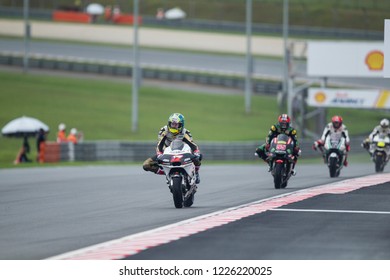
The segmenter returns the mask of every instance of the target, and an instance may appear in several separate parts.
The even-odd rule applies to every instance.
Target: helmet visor
[[[284,122],[280,122],[279,125],[281,129],[286,130],[288,128],[289,124],[288,122],[282,121]]]
[[[174,121],[170,122],[169,123],[169,131],[174,134],[178,134],[179,133],[182,126],[182,124],[178,122]]]

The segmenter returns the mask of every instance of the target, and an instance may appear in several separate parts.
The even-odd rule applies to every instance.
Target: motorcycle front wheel
[[[384,168],[384,158],[382,154],[376,154],[375,159],[375,171],[378,173],[383,172]]]
[[[282,182],[284,171],[284,165],[282,164],[276,164],[274,168],[274,185],[275,189],[280,189],[282,186]]]
[[[338,176],[337,171],[337,167],[338,159],[335,157],[331,157],[329,160],[329,169],[330,177],[336,177]]]
[[[176,208],[182,208],[183,206],[183,201],[182,182],[182,177],[180,176],[176,177],[173,177],[172,180],[172,188],[171,188],[173,196],[174,204]]]

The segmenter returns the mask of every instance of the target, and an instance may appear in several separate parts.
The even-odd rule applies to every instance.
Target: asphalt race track
[[[282,190],[274,190],[272,178],[264,164],[258,161],[251,165],[209,165],[205,162],[201,169],[201,182],[192,208],[175,209],[164,177],[144,172],[141,166],[100,166],[25,168],[0,170],[0,260],[36,260],[49,258],[105,242],[148,231],[208,215],[217,211],[224,213],[228,208],[242,209],[241,205],[306,191],[310,192],[315,186],[344,181],[358,177],[375,174],[373,164],[352,164],[342,170],[339,178],[330,178],[325,165],[298,165],[298,174],[291,179],[287,188]],[[377,260],[390,259],[390,209],[389,198],[390,192],[389,173],[384,173],[378,178],[385,178],[386,183],[370,187],[363,187],[347,193],[326,193],[310,197],[202,231],[159,246],[127,255],[128,259],[297,259],[338,259]]]

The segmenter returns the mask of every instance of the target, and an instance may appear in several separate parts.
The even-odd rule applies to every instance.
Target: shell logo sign
[[[368,53],[366,57],[365,62],[369,69],[375,71],[379,71],[383,70],[384,62],[384,55],[382,51],[376,50]]]
[[[320,103],[324,103],[326,99],[326,96],[324,92],[320,91],[314,94],[316,95],[314,97],[316,102]]]
[[[335,89],[313,88],[309,88],[307,99],[307,103],[309,106],[320,107],[324,107],[355,108],[367,108],[390,109],[390,91],[385,90],[367,89]]]

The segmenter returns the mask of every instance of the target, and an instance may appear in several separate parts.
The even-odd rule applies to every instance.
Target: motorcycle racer
[[[312,148],[316,150],[321,147],[324,146],[326,137],[330,134],[335,133],[339,133],[340,131],[342,135],[345,139],[346,147],[345,154],[345,158],[343,164],[344,166],[348,166],[348,162],[347,159],[348,153],[350,150],[350,142],[349,133],[346,126],[343,124],[343,120],[341,116],[336,115],[332,117],[331,122],[328,123],[325,127],[322,135],[320,139],[314,141]]]
[[[390,138],[390,133],[389,120],[385,118],[380,121],[380,124],[375,127],[368,137],[364,140],[362,144],[361,144],[363,148],[365,148],[370,154],[371,156],[371,152],[369,150],[370,145],[373,140],[374,137],[379,134],[387,134]]]
[[[294,143],[293,155],[295,156],[294,165],[293,163],[292,172],[294,176],[297,172],[294,170],[297,160],[301,153],[301,151],[297,137],[297,132],[295,128],[291,126],[291,119],[287,114],[283,114],[278,117],[278,123],[271,126],[265,143],[261,145],[256,149],[255,154],[260,158],[264,160],[265,162],[270,163],[268,160],[268,155],[270,144],[274,138],[278,136],[279,134],[283,133],[291,137]],[[271,167],[270,165],[269,171],[271,171]]]
[[[174,139],[181,139],[185,143],[189,145],[191,149],[193,154],[197,157],[198,160],[194,160],[196,176],[196,184],[200,183],[199,171],[201,163],[201,156],[200,151],[198,145],[194,142],[191,134],[189,130],[184,127],[185,119],[183,115],[179,113],[172,113],[168,119],[168,124],[161,128],[158,134],[158,143],[156,149],[156,155],[153,156],[145,160],[143,164],[143,169],[157,174],[164,174],[162,170],[158,167],[157,163],[157,159],[163,154],[165,148],[169,146]]]

